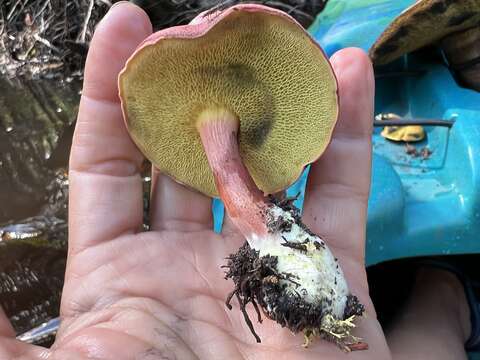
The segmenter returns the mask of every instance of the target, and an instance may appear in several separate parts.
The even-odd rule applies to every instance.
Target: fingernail
[[[131,2],[124,0],[116,2],[113,4],[112,5],[109,10],[111,10],[116,7],[122,4],[129,3]]]
[[[122,0],[114,3],[111,5],[107,12],[101,20],[97,26],[97,29],[102,26],[103,26],[105,22],[107,22],[108,19],[113,12],[112,10],[122,4],[129,3],[129,1]]]
[[[139,31],[146,36],[152,33],[152,28],[148,16],[142,8],[130,1],[119,1],[114,3],[98,25],[97,28],[105,26],[113,21],[115,23],[119,20],[118,17],[122,17],[120,21],[123,21],[124,28],[129,28],[131,32]]]

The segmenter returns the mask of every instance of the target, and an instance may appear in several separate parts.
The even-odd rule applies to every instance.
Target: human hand
[[[364,265],[366,210],[370,182],[371,138],[374,81],[371,64],[364,52],[356,49],[343,50],[333,56],[332,63],[338,79],[341,98],[340,118],[328,150],[311,169],[304,210],[304,222],[324,239],[340,262],[351,290],[366,307],[366,317],[360,320],[357,333],[370,345],[370,350],[345,354],[334,345],[321,340],[316,341],[307,349],[302,348],[303,335],[295,336],[268,319],[255,327],[263,342],[257,345],[237,306],[230,312],[223,303],[234,284],[223,279],[222,266],[227,255],[237,250],[244,241],[227,218],[222,235],[212,233],[211,200],[178,184],[155,171],[153,178],[151,231],[142,233],[142,183],[140,172],[143,157],[132,142],[125,128],[117,94],[117,75],[136,46],[153,31],[146,15],[132,4],[124,3],[114,7],[97,28],[87,60],[83,93],[72,148],[70,164],[69,245],[67,268],[61,308],[62,323],[53,348],[47,349],[27,345],[14,340],[12,328],[4,318],[0,323],[0,359],[39,359],[60,360],[92,359],[293,359],[389,359],[390,355],[370,298]]]

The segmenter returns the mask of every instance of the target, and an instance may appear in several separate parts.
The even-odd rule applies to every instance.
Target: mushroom
[[[370,49],[369,54],[375,65],[387,64],[405,54],[431,44],[437,43],[444,52],[451,68],[457,71],[462,82],[470,88],[480,91],[480,0],[472,0],[454,1],[450,0],[419,0],[400,14],[387,28],[380,36]]]
[[[260,318],[258,304],[266,315],[296,333],[303,331],[309,341],[315,334],[335,342],[345,350],[366,348],[351,332],[354,318],[365,311],[355,296],[351,294],[339,265],[323,240],[301,223],[299,212],[287,202],[269,201],[265,196],[285,189],[299,177],[306,165],[316,160],[323,152],[329,143],[338,114],[337,84],[332,68],[321,49],[296,21],[283,12],[259,5],[242,4],[214,13],[202,13],[188,25],[169,28],[156,33],[144,41],[128,61],[119,78],[119,87],[125,121],[132,138],[148,159],[164,174],[208,196],[220,196],[230,217],[248,242],[228,258],[226,277],[234,280],[235,288],[226,301],[228,308],[233,295],[238,300],[245,319],[256,339],[261,342],[244,308],[251,301]]]
[[[480,19],[478,27],[468,29],[462,32],[455,33],[444,38],[441,42],[441,46],[452,69],[456,70],[461,81],[467,86],[477,91],[480,91]],[[476,11],[480,14],[480,2]]]

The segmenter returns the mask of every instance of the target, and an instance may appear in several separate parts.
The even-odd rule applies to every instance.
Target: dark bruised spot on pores
[[[238,91],[252,92],[259,89],[261,94],[258,100],[258,110],[262,117],[253,121],[250,119],[240,119],[241,122],[244,121],[250,125],[243,129],[245,136],[241,137],[250,145],[255,148],[261,147],[267,138],[273,126],[275,113],[275,107],[272,95],[268,88],[254,74],[253,70],[248,65],[237,63],[230,63],[218,66],[204,66],[196,70],[205,76],[205,79],[218,79],[222,83],[233,84]]]
[[[272,128],[273,122],[273,118],[271,117],[269,118],[265,118],[264,120],[257,123],[256,126],[249,127],[246,131],[246,137],[248,140],[249,144],[258,149],[264,143]]]
[[[218,66],[203,66],[198,69],[198,73],[203,73],[207,78],[209,77],[225,79],[229,82],[236,85],[238,87],[250,87],[256,83],[256,79],[249,67],[243,64],[237,63],[231,63]]]
[[[244,129],[244,138],[249,145],[257,149],[263,145],[268,137],[274,125],[275,113],[275,104],[271,93],[267,87],[257,82],[257,86],[262,86],[262,98],[258,105],[258,111],[261,117],[250,122],[249,126]]]
[[[244,85],[251,86],[251,84],[256,82],[256,79],[249,67],[243,64],[236,63],[232,63],[225,66],[225,71],[224,73],[226,77],[234,81],[240,85]]]

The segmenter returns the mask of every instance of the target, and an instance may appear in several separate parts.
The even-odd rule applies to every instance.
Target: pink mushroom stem
[[[238,134],[239,122],[237,117],[227,110],[219,109],[212,111],[206,111],[201,114],[197,126],[208,161],[213,173],[216,185],[222,200],[230,217],[241,233],[249,240],[255,235],[259,237],[266,235],[268,231],[264,215],[268,205],[264,199],[262,192],[258,189],[241,159],[238,146]]]

